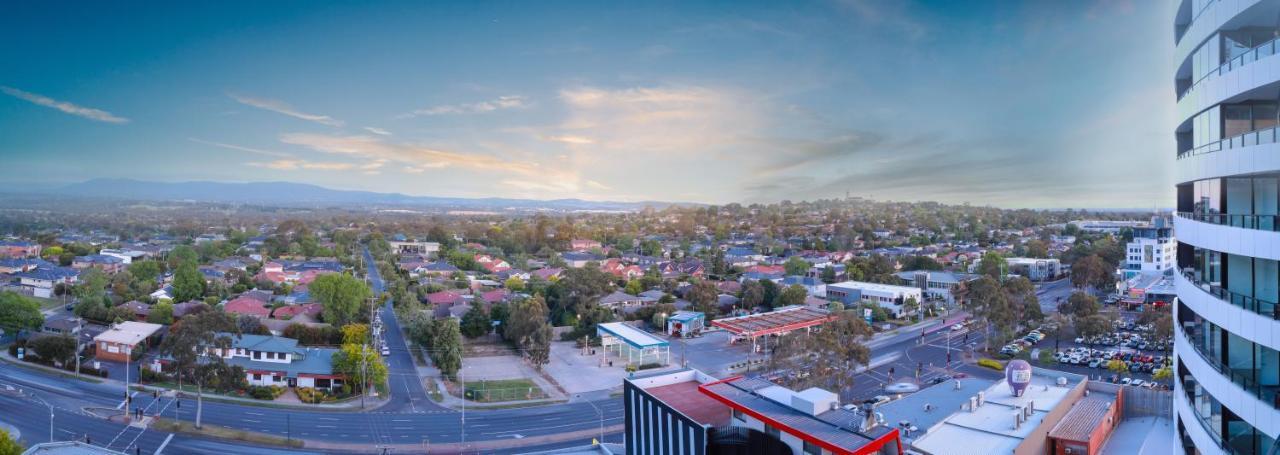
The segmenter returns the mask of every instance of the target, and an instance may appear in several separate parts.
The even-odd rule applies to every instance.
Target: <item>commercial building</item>
[[[968,283],[978,279],[980,275],[954,272],[920,270],[899,272],[895,275],[902,281],[902,285],[919,288],[927,300],[937,300],[952,304],[956,303],[957,297],[961,297]]]
[[[407,239],[401,240],[389,240],[388,244],[391,250],[399,254],[418,255],[429,257],[435,257],[438,253],[440,249],[440,244],[436,242],[416,241]]]
[[[847,281],[828,285],[826,291],[826,298],[831,301],[839,301],[847,306],[859,304],[874,304],[883,308],[894,318],[909,316],[912,312],[905,311],[903,304],[909,299],[914,299],[918,303],[924,302],[923,291],[918,287],[891,285],[854,281]]]
[[[26,449],[21,455],[127,455],[123,452],[120,452],[106,448],[77,441],[66,441],[62,442],[48,442],[36,444]]]
[[[686,311],[678,311],[666,319],[666,333],[671,336],[687,337],[699,334],[705,327],[705,316],[702,312]]]
[[[1126,258],[1120,269],[1120,280],[1127,280],[1141,274],[1162,274],[1166,271],[1175,267],[1176,243],[1172,233],[1172,222],[1164,217],[1155,217],[1149,225],[1132,228],[1133,238],[1126,246]]]
[[[799,330],[808,330],[834,320],[837,317],[824,310],[811,308],[803,306],[791,306],[777,309],[773,311],[728,318],[712,320],[711,325],[725,330],[733,335],[733,340],[750,339],[753,346],[752,351],[757,352],[761,349],[757,343],[758,339],[769,335],[784,334]]]
[[[841,405],[834,393],[816,388],[794,391],[763,379],[734,377],[718,380],[696,370],[688,369],[624,380],[625,451],[627,455],[737,453],[850,454],[903,454],[898,430],[886,426],[871,413],[859,412]]]
[[[1005,259],[1007,266],[1007,273],[1014,274],[1025,277],[1032,281],[1046,281],[1055,279],[1062,274],[1062,267],[1059,259],[1033,258],[1014,257]]]
[[[109,361],[127,362],[135,349],[148,346],[153,338],[157,336],[163,326],[159,324],[131,321],[127,321],[113,325],[107,330],[93,338],[96,348],[96,358]]]
[[[1181,0],[1174,16],[1176,121],[1173,132],[1177,144],[1175,171],[1177,216],[1174,220],[1179,274],[1174,278],[1179,302],[1175,307],[1175,425],[1183,445],[1200,453],[1267,453],[1274,451],[1280,428],[1280,276],[1280,139],[1277,135],[1280,81],[1280,59],[1275,40],[1279,30],[1280,0],[1217,1]]]

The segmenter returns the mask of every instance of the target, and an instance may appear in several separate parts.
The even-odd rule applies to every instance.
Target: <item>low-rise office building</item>
[[[109,361],[122,362],[128,361],[135,350],[151,345],[154,338],[157,338],[163,326],[159,324],[131,321],[127,321],[112,325],[109,329],[94,337],[94,341],[96,348],[96,358]]]
[[[257,386],[311,387],[329,389],[340,387],[345,379],[343,375],[333,372],[332,357],[338,350],[329,348],[300,347],[295,339],[275,336],[222,334],[231,339],[231,345],[229,350],[214,349],[211,354],[220,356],[229,364],[239,366],[245,370],[247,383]]]
[[[854,281],[848,281],[826,285],[826,299],[833,301],[839,301],[847,306],[861,303],[866,304],[874,304],[883,308],[889,313],[891,318],[898,318],[910,315],[919,310],[908,311],[903,307],[906,300],[913,299],[918,303],[924,302],[922,289],[916,287],[892,285]]]
[[[1060,260],[1055,258],[1031,258],[1013,257],[1004,259],[1008,268],[1007,273],[1014,274],[1025,277],[1032,281],[1047,281],[1055,279],[1062,275],[1062,266]]]

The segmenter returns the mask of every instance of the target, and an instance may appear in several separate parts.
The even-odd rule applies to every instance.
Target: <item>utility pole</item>
[[[78,322],[78,326],[75,334],[76,338],[75,361],[76,359],[76,376],[79,377],[80,375],[81,358],[82,344],[83,318],[77,318]],[[65,299],[65,292],[64,294],[64,301]]]

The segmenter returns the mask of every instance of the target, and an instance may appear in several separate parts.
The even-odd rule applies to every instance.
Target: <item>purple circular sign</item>
[[[1005,373],[1006,381],[1013,392],[1014,396],[1021,397],[1028,386],[1030,385],[1032,376],[1032,368],[1029,363],[1023,360],[1013,360],[1007,365]]]

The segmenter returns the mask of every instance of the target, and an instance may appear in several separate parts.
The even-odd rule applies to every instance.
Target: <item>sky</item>
[[[0,178],[15,184],[52,187],[101,177],[161,181],[292,181],[337,188],[433,196],[739,203],[859,196],[878,199],[1042,208],[1166,207],[1173,205],[1173,1],[997,1],[833,0],[806,2],[153,2],[17,2],[0,17]]]

